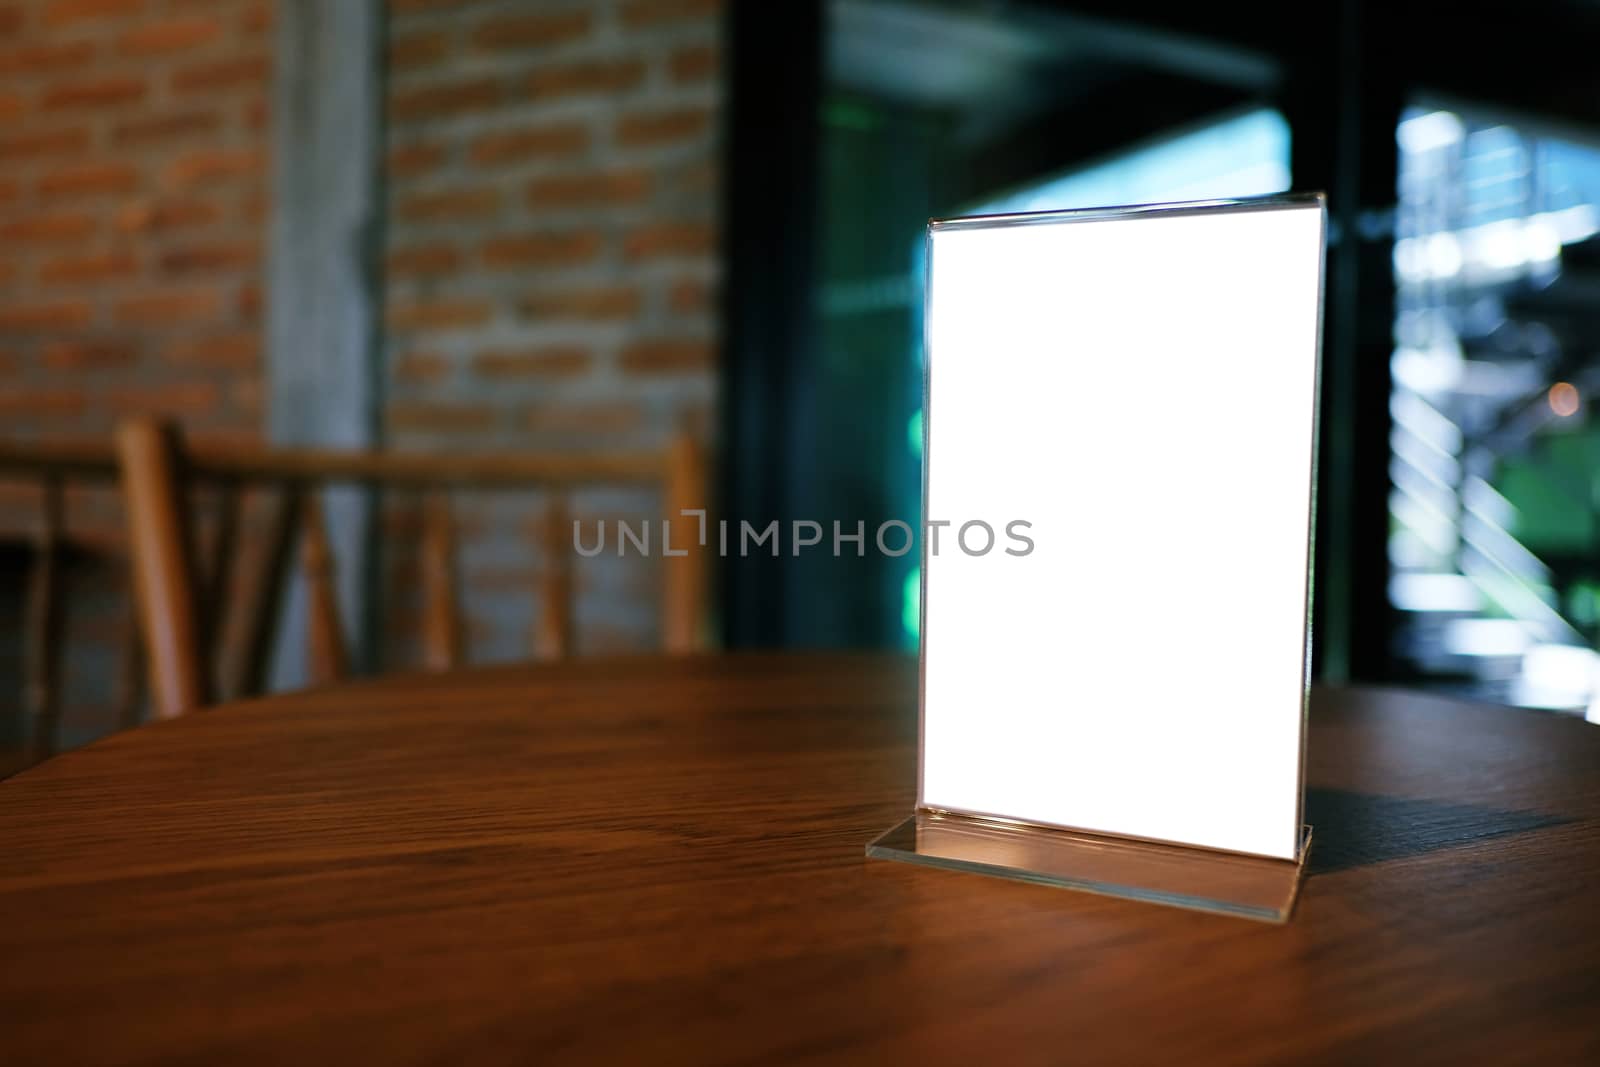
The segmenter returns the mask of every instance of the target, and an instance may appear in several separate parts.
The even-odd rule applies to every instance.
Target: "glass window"
[[[1406,112],[1397,130],[1399,169],[1394,261],[1396,296],[1391,404],[1390,602],[1401,615],[1397,653],[1419,673],[1499,700],[1539,707],[1583,708],[1595,701],[1600,659],[1593,650],[1600,622],[1600,481],[1600,435],[1588,417],[1600,347],[1600,305],[1592,297],[1600,277],[1600,148],[1448,110],[1416,108]]]

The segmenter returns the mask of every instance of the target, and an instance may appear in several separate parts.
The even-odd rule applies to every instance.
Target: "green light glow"
[[[920,459],[923,449],[923,412],[919,409],[909,419],[907,428],[909,448],[913,454]]]
[[[918,638],[920,627],[920,568],[913,568],[908,574],[903,585],[902,625],[907,635],[914,641]]]

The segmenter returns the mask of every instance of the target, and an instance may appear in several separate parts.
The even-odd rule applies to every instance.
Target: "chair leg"
[[[202,614],[206,622],[206,631],[212,642],[211,663],[217,660],[216,646],[223,622],[228,589],[233,567],[241,506],[241,496],[237,483],[225,482],[219,487],[216,500],[217,512],[216,522],[209,547],[206,569],[203,577]]]
[[[318,496],[313,492],[306,496],[302,548],[302,572],[306,582],[309,617],[307,631],[309,680],[314,685],[328,684],[346,677],[348,670],[348,659],[337,599],[334,575],[334,562]]]
[[[666,522],[670,525],[673,555],[663,559],[662,633],[664,649],[670,653],[687,653],[706,646],[709,551],[699,540],[709,526],[707,479],[704,458],[695,440],[686,433],[680,433],[672,442],[668,451],[665,485]],[[684,511],[698,511],[700,515],[683,515]]]
[[[27,658],[25,672],[25,705],[32,732],[33,761],[43,760],[54,754],[59,743],[61,634],[64,614],[62,599],[62,564],[63,488],[59,478],[51,477],[44,483],[41,516],[34,540],[34,560],[27,593]]]
[[[285,484],[267,495],[268,513],[261,525],[264,532],[258,552],[247,553],[236,604],[231,605],[228,620],[222,625],[221,688],[222,699],[233,700],[259,695],[264,689],[266,674],[274,645],[282,599],[296,536],[299,532],[303,499],[300,488]]]
[[[181,443],[176,427],[150,418],[133,418],[118,427],[116,440],[142,636],[145,641],[154,715],[163,718],[173,717],[209,704],[209,672],[206,667],[207,643],[203,642],[191,531],[180,467]]]
[[[543,526],[542,550],[543,556],[539,593],[538,618],[535,635],[535,653],[539,658],[558,659],[571,655],[573,649],[572,568],[571,517],[566,494],[554,493]]]
[[[126,729],[139,725],[143,718],[145,690],[147,685],[146,666],[137,610],[131,603],[124,628],[119,656],[116,696],[120,727]]]
[[[423,597],[423,650],[425,665],[429,670],[445,670],[459,666],[463,659],[463,644],[458,598],[454,524],[448,496],[441,492],[425,506],[421,547],[421,577]]]

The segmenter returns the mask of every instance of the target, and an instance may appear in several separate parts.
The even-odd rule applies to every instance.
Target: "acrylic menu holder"
[[[915,813],[873,841],[867,848],[869,858],[896,860],[1047,885],[1274,922],[1286,922],[1293,909],[1311,839],[1311,827],[1305,827],[1298,857],[1293,861],[996,821],[928,810]]]
[[[1324,198],[1316,195],[933,221],[929,226],[924,451],[919,767],[917,809],[866,847],[870,856],[1277,922],[1291,916],[1311,842],[1302,811],[1325,216]]]

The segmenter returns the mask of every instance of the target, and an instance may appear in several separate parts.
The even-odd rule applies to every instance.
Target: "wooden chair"
[[[68,489],[108,481],[113,471],[106,449],[81,442],[43,444],[30,442],[0,441],[0,480],[23,483],[37,490],[37,508],[20,507],[18,515],[7,515],[7,537],[0,544],[0,565],[8,575],[26,575],[18,585],[22,645],[20,706],[25,734],[20,748],[0,751],[0,777],[51,756],[57,749],[62,707],[62,663],[68,599],[65,593],[70,562],[97,563],[98,552],[68,536],[65,501]],[[126,694],[119,691],[118,704],[125,705]]]
[[[700,451],[688,436],[677,437],[665,453],[486,457],[281,449],[188,450],[174,424],[140,417],[118,426],[115,449],[123,486],[138,613],[155,716],[171,717],[212,703],[219,689],[224,700],[261,691],[280,601],[296,539],[307,593],[307,669],[313,685],[345,677],[348,659],[336,602],[332,555],[316,490],[335,483],[424,491],[460,488],[541,489],[552,498],[542,530],[546,563],[539,578],[537,642],[547,654],[565,655],[572,650],[572,548],[568,498],[574,489],[602,486],[659,487],[674,546],[696,545],[701,521],[680,511],[706,507],[706,479]],[[423,663],[430,669],[446,669],[462,662],[462,625],[457,606],[454,524],[449,506],[436,494],[425,511],[421,541]],[[666,651],[684,653],[702,645],[706,626],[706,553],[692,550],[686,556],[662,558],[661,630]],[[240,488],[245,485],[268,488],[274,500],[261,545],[243,576],[237,598],[226,610],[224,594],[240,521]],[[190,487],[208,482],[217,489],[220,505],[206,565],[200,565],[188,497]]]

